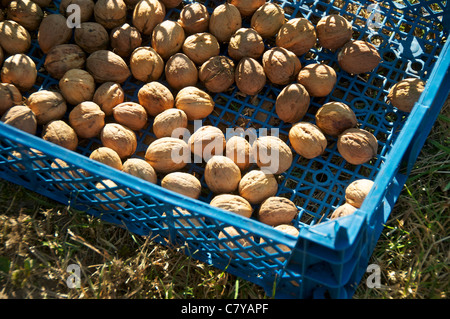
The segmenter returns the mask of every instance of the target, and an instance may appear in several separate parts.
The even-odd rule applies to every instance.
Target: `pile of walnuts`
[[[281,5],[266,1],[230,0],[210,10],[200,2],[184,3],[180,0],[62,0],[58,13],[50,14],[45,11],[51,0],[2,0],[3,14],[0,23],[0,61],[1,65],[0,112],[2,121],[32,134],[40,132],[43,139],[74,151],[83,139],[100,138],[102,146],[92,151],[90,158],[153,183],[161,179],[161,186],[192,198],[199,198],[202,192],[200,177],[184,172],[185,165],[193,156],[205,164],[204,181],[214,196],[211,205],[251,218],[256,207],[255,215],[261,222],[287,231],[297,212],[295,204],[286,198],[276,196],[278,188],[276,176],[287,171],[292,165],[294,152],[309,159],[322,155],[326,149],[329,137],[336,138],[339,153],[350,163],[356,165],[368,162],[377,154],[377,139],[369,132],[358,127],[356,117],[351,108],[340,102],[330,102],[322,106],[315,115],[315,124],[303,121],[312,97],[325,97],[331,93],[337,81],[336,70],[323,62],[302,65],[299,58],[317,45],[336,53],[339,67],[344,71],[355,75],[372,71],[382,61],[376,47],[366,41],[352,40],[352,26],[344,17],[334,14],[323,17],[315,26],[306,18],[287,19]],[[257,95],[268,83],[282,88],[275,104],[278,118],[291,125],[288,143],[275,136],[260,137],[251,145],[245,138],[237,136],[227,139],[221,129],[206,124],[194,132],[187,141],[175,133],[188,128],[191,121],[206,119],[214,110],[213,94],[237,88],[242,94]],[[402,85],[397,85],[389,97],[393,105],[408,112],[423,89],[424,83],[419,80],[409,80]],[[58,88],[33,91],[39,85],[36,61],[28,54],[32,41],[37,41],[45,59],[40,71],[59,81]],[[138,132],[150,125],[155,138],[147,147],[144,158],[136,158]],[[69,25],[70,12],[65,9],[74,4],[80,7],[80,24],[73,29]],[[134,101],[128,100],[123,85],[129,79],[140,85]],[[279,165],[272,171],[268,170],[270,160],[263,154],[276,149],[279,155]],[[178,18],[165,19],[170,8],[179,8]],[[251,166],[252,158],[257,167]]]

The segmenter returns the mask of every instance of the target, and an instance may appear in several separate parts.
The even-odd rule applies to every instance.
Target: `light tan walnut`
[[[125,98],[125,93],[122,87],[119,83],[111,82],[105,82],[98,86],[96,90],[93,97],[93,102],[99,105],[101,109],[107,116],[112,115],[112,111],[115,106],[123,102]]]
[[[74,129],[63,120],[54,120],[44,125],[42,132],[42,138],[45,140],[65,148],[74,151],[78,148],[78,137]]]
[[[166,137],[179,137],[186,131],[183,129],[187,129],[188,121],[186,113],[182,110],[174,108],[166,110],[155,116],[153,123],[153,132],[157,138]],[[177,134],[180,133],[180,135]]]
[[[239,168],[243,171],[247,170],[250,166],[252,162],[251,146],[249,142],[243,137],[239,136],[233,136],[227,140],[226,145],[226,156],[234,161]]]
[[[218,128],[214,126],[206,125],[201,127],[192,134],[188,140],[188,144],[191,152],[197,157],[207,161],[212,157],[216,155],[222,155],[226,147],[226,141],[224,133]]]
[[[229,42],[230,38],[236,31],[242,27],[242,18],[240,13],[236,6],[230,3],[226,2],[217,6],[213,11],[210,17],[209,28],[209,32],[215,36],[219,42]]]
[[[91,101],[94,95],[96,87],[94,78],[90,73],[84,70],[80,69],[72,69],[67,71],[59,81],[59,86],[61,93],[66,101],[70,104],[75,105],[85,101]]]
[[[280,47],[274,47],[265,51],[262,58],[262,63],[265,73],[267,77],[273,84],[280,85],[286,85],[288,84],[297,78],[297,76],[301,69],[301,63],[298,57],[292,52],[284,48]]]
[[[293,160],[293,155],[291,150],[289,146],[282,140],[278,137],[274,136],[261,136],[252,144],[252,155],[255,160],[258,167],[263,171],[267,173],[274,174],[279,174],[283,173],[289,169],[292,164]]]
[[[238,166],[230,159],[222,155],[214,155],[207,161],[204,174],[205,180],[207,185],[211,191],[217,194],[224,193],[230,193],[235,191],[238,187],[239,183],[241,179],[241,172]]]
[[[306,53],[313,48],[317,41],[317,36],[316,31],[314,26],[308,19],[304,18],[292,18],[282,25],[276,37],[276,46],[283,47],[293,52],[298,56],[300,56]]]
[[[172,93],[168,87],[161,83],[157,81],[153,81],[143,85],[138,91],[138,99],[139,103],[145,108],[150,116],[155,116],[162,112],[166,110],[174,107],[175,102],[174,97]]]
[[[211,206],[226,210],[244,217],[250,218],[253,212],[253,209],[250,203],[246,199],[241,196],[232,194],[220,194],[215,196],[214,196],[210,202]]]
[[[242,177],[238,187],[239,195],[243,197],[247,200],[252,204],[260,204],[266,199],[272,196],[275,196],[278,190],[278,183],[273,174],[267,174],[260,170],[252,170],[247,173]]]
[[[166,175],[161,181],[161,187],[168,189],[191,198],[198,199],[201,194],[202,187],[199,179],[193,175],[189,173],[181,172],[173,172]]]
[[[374,184],[373,180],[365,179],[359,179],[350,183],[347,187],[345,191],[345,196],[346,202],[358,208],[360,208],[363,202],[372,188]]]
[[[199,120],[205,118],[212,113],[214,109],[215,103],[211,96],[206,92],[194,86],[185,87],[178,92],[175,98],[175,107],[185,112],[189,120]]]
[[[333,68],[325,64],[315,63],[307,65],[300,70],[297,76],[297,82],[301,84],[305,87],[308,92],[310,96],[319,97],[324,97],[331,93],[337,81],[337,74]]]
[[[1,70],[1,81],[4,83],[9,83],[14,85],[18,89],[22,92],[27,92],[35,85],[37,77],[37,72],[36,65],[32,59],[28,56],[24,54],[14,54],[5,59],[3,66]]]
[[[129,158],[124,161],[122,167],[122,171],[131,175],[149,182],[153,184],[157,184],[157,176],[156,172],[150,164],[144,160],[139,158]]]
[[[305,87],[301,84],[297,83],[293,83],[285,86],[277,97],[275,104],[275,110],[278,117],[283,121],[287,123],[295,123],[303,119],[307,112],[309,107],[311,98],[308,92]]]
[[[319,42],[322,47],[333,51],[339,49],[346,43],[352,39],[353,32],[351,23],[344,17],[337,14],[330,14],[320,19],[316,26],[317,35]]]
[[[33,111],[36,117],[38,125],[45,124],[53,120],[59,120],[63,118],[67,110],[67,105],[65,100],[60,93],[47,90],[40,90],[29,95],[26,103],[29,108]]]
[[[410,113],[413,108],[415,104],[419,99],[421,95],[425,88],[426,82],[420,79],[416,78],[405,78],[393,85],[390,89],[387,97],[391,104],[391,105],[404,112]]]
[[[6,124],[33,135],[35,135],[37,131],[37,121],[35,116],[32,110],[28,106],[24,105],[15,105],[8,109],[1,117],[1,121]]]
[[[86,101],[79,104],[72,109],[69,114],[69,123],[74,130],[76,131],[78,136],[82,138],[90,138],[98,136],[103,128],[105,124],[105,114],[96,103],[90,101]]]
[[[117,152],[110,148],[102,146],[92,151],[90,155],[89,154],[89,158],[93,160],[104,164],[116,169],[121,170],[122,170],[123,166],[122,160],[121,159]]]
[[[367,162],[377,155],[378,144],[377,140],[374,135],[366,130],[358,128],[351,128],[346,130],[338,137],[338,141],[337,146],[338,151],[345,160],[351,164],[355,165],[359,165]]]
[[[286,198],[277,196],[273,196],[268,198],[261,203],[260,208],[258,212],[258,220],[263,223],[269,225],[273,226],[277,226],[283,224],[290,224],[295,217],[297,216],[298,212],[296,205],[290,200]]]
[[[117,123],[107,123],[105,125],[100,133],[100,138],[103,145],[112,149],[115,150],[122,160],[129,157],[135,153],[137,146],[137,137],[134,131],[127,127],[121,124]]]
[[[289,138],[290,144],[296,153],[305,158],[310,159],[317,157],[323,154],[327,146],[327,140],[325,136],[319,128],[315,125],[311,123],[307,122],[299,122],[292,126],[289,132]]]
[[[356,127],[357,123],[357,119],[355,114],[349,106],[342,102],[333,102],[335,101],[326,103],[319,108],[315,115],[316,125],[320,128],[322,132],[328,135],[336,137],[337,136],[347,129],[351,128]]]
[[[149,145],[145,154],[145,160],[150,163],[155,170],[160,173],[168,173],[180,170],[185,167],[190,160],[190,152],[187,143],[181,139],[169,137],[164,137],[156,140]]]
[[[376,47],[372,44],[366,41],[362,40],[354,40],[346,43],[340,50],[338,54],[338,63],[341,69],[351,74],[358,74],[370,72],[374,70],[379,64],[381,60],[380,55]]]
[[[284,9],[278,4],[269,2],[267,2],[257,9],[253,14],[251,20],[251,27],[257,31],[263,38],[269,38],[275,36],[278,32],[281,27],[286,21]]]
[[[147,125],[148,121],[148,115],[144,107],[138,103],[134,102],[124,102],[117,105],[113,108],[113,116],[116,122],[127,127],[132,130],[137,131],[141,130]]]

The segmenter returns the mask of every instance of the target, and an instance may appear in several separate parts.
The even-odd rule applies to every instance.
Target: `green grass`
[[[164,299],[204,298],[209,299],[254,298],[268,298],[261,288],[247,281],[188,257],[175,248],[164,247],[147,238],[136,236],[123,229],[108,224],[74,209],[57,203],[17,185],[0,180],[0,298],[49,298],[64,299],[68,298],[93,299],[99,298]],[[450,290],[449,265],[449,181],[450,150],[449,129],[449,101],[447,101],[424,146],[405,186],[386,224],[369,263],[378,264],[381,270],[381,288],[367,288],[365,275],[354,294],[354,299],[419,299],[448,299]],[[66,281],[69,275],[66,268],[71,264],[80,265],[81,278],[80,289],[69,289]]]

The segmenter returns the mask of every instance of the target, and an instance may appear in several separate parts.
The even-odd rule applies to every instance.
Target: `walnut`
[[[210,115],[214,109],[215,103],[211,96],[206,92],[194,86],[187,86],[180,90],[177,94],[175,98],[175,107],[185,112],[189,120],[196,120],[203,119]]]
[[[376,68],[380,62],[381,58],[377,49],[374,45],[366,41],[362,40],[354,40],[346,43],[340,50],[338,54],[338,63],[341,69],[351,74],[358,74],[370,72]]]
[[[319,156],[324,153],[327,146],[327,140],[325,136],[319,128],[315,125],[311,123],[307,122],[300,122],[293,125],[289,131],[289,138],[290,144],[296,153],[308,159],[311,159]]]
[[[199,179],[193,175],[189,173],[181,172],[173,172],[166,175],[161,181],[161,187],[165,188],[191,198],[198,199],[200,196],[202,187]]]
[[[180,17],[178,21],[182,27],[183,27],[187,34],[199,33],[200,32],[205,32],[208,30],[210,17],[207,9],[205,5],[197,2],[193,2],[184,6],[180,13]]]
[[[131,54],[130,61],[130,67],[133,77],[141,81],[145,82],[149,82],[154,81],[160,78],[164,71],[164,61],[160,55],[153,48],[149,46],[145,46],[141,47],[137,47]]]
[[[275,196],[278,190],[278,184],[276,178],[271,174],[267,174],[260,170],[251,170],[242,177],[238,187],[239,195],[243,197],[247,200],[252,204],[259,204],[271,196]]]
[[[138,131],[144,128],[148,122],[148,117],[146,109],[138,103],[134,102],[124,102],[117,105],[113,108],[113,116],[116,122],[125,126],[134,131]]]
[[[293,155],[291,150],[287,144],[282,140],[278,137],[274,136],[261,136],[252,144],[252,155],[255,160],[258,167],[264,172],[272,174],[280,174],[284,172],[289,169],[292,163],[293,159]]]
[[[345,196],[346,202],[357,208],[361,207],[363,202],[372,188],[374,184],[373,180],[365,179],[357,179],[348,185],[345,190]]]
[[[37,30],[44,16],[44,13],[40,6],[33,1],[29,0],[14,0],[9,3],[7,10],[7,18],[16,21],[28,30],[33,31]]]
[[[137,138],[135,132],[129,128],[121,124],[117,123],[106,123],[100,133],[100,138],[103,145],[112,149],[115,150],[121,159],[127,158],[134,154],[136,150],[137,146]]]
[[[175,90],[180,90],[186,87],[191,86],[195,86],[198,81],[198,72],[197,68],[195,64],[186,54],[182,53],[176,53],[169,58],[166,64],[164,73],[165,71],[166,80],[170,86]]]
[[[21,53],[26,53],[30,49],[31,45],[31,36],[27,29],[20,24],[12,20],[5,20],[0,22],[0,45],[5,52],[11,55]]]
[[[165,110],[169,109],[174,107],[174,97],[171,91],[165,85],[161,83],[156,81],[152,81],[143,85],[138,91],[138,99],[139,103],[144,107],[149,115],[153,116],[157,115]]]
[[[190,160],[190,154],[188,144],[181,139],[169,137],[164,137],[156,140],[149,145],[145,154],[145,160],[151,164],[155,171],[162,173],[168,173],[180,170],[185,167]]]
[[[109,36],[108,32],[102,24],[95,22],[82,22],[79,26],[75,28],[74,35],[74,40],[76,44],[80,47],[87,53],[92,53],[99,50],[104,50],[108,49],[109,43]]]
[[[80,9],[80,22],[85,22],[90,20],[93,15],[94,11],[94,8],[95,4],[93,0],[61,0],[59,7],[59,11],[63,16],[67,17],[74,12],[70,10],[68,12],[67,10],[68,6],[72,4],[78,5]]]
[[[220,194],[215,196],[214,196],[210,202],[211,206],[225,210],[245,217],[250,218],[253,212],[253,209],[250,203],[246,199],[241,196],[232,194]]]
[[[36,66],[33,60],[28,56],[24,54],[15,54],[10,56],[4,61],[3,66],[1,70],[1,81],[4,83],[8,83],[12,84],[22,92],[26,92],[30,90],[34,85],[36,81],[37,77],[37,71]]]
[[[243,57],[239,62],[236,68],[235,73],[235,82],[239,90],[243,93],[249,95],[255,95],[259,93],[264,87],[266,83],[266,77],[263,66],[256,60],[248,57]]]
[[[119,83],[111,82],[104,82],[96,89],[93,98],[93,102],[99,105],[101,109],[107,116],[112,115],[112,111],[115,106],[123,102],[125,97],[125,93],[122,87]]]
[[[123,58],[111,51],[107,50],[99,50],[90,54],[86,60],[86,69],[94,78],[96,82],[101,83],[108,82],[112,82],[123,83],[131,74],[130,70]]]
[[[278,32],[281,27],[286,21],[284,9],[279,5],[275,3],[267,2],[254,12],[251,18],[251,27],[257,31],[263,38],[269,38],[275,36]]]
[[[275,106],[275,110],[278,117],[283,121],[289,123],[295,123],[303,119],[308,110],[310,103],[310,96],[305,87],[298,83],[293,83],[284,87],[279,94],[276,99]]]
[[[26,103],[28,107],[32,110],[36,117],[37,123],[39,125],[45,124],[53,120],[59,120],[63,118],[67,110],[67,106],[66,102],[63,97],[60,93],[47,90],[41,90],[31,94],[28,98]]]
[[[107,29],[112,29],[116,27],[121,25],[126,22],[127,14],[127,8],[125,2],[122,0],[97,0],[94,7],[94,15],[95,21],[101,24]]]
[[[124,23],[124,24],[113,29],[110,34],[110,42],[113,52],[124,58],[130,56],[132,52],[142,44],[142,38],[140,32],[135,27],[128,24],[129,23]]]
[[[209,32],[214,35],[219,42],[229,42],[230,38],[236,31],[242,27],[242,20],[241,15],[237,7],[230,3],[226,2],[217,6],[213,11],[210,17],[209,28]]]
[[[164,5],[160,1],[156,0],[140,0],[136,5],[133,10],[132,19],[132,24],[144,35],[151,35],[156,25],[164,20],[166,13],[166,9]]]
[[[252,162],[252,157],[251,146],[249,142],[243,137],[235,135],[228,139],[226,143],[226,156],[234,161],[239,168],[243,171],[247,170],[250,166]]]
[[[121,170],[122,170],[123,166],[122,160],[121,159],[117,152],[112,149],[107,147],[101,146],[90,153],[89,158],[96,161],[104,164],[116,169]]]
[[[159,55],[165,60],[174,54],[180,51],[186,38],[184,30],[182,26],[177,22],[169,20],[165,20],[157,25],[155,27],[152,34],[151,43],[152,46]]]
[[[262,63],[265,73],[267,77],[273,84],[280,85],[286,85],[288,84],[297,78],[297,76],[301,69],[301,63],[298,57],[292,52],[284,48],[280,47],[274,47],[264,52],[262,59]]]
[[[156,172],[150,164],[144,160],[139,158],[129,158],[124,161],[122,167],[122,171],[129,174],[149,182],[153,184],[157,184],[157,176]]]
[[[266,0],[231,0],[230,3],[237,7],[240,12],[242,16],[249,16],[253,14],[259,7],[263,6],[266,2]]]
[[[76,105],[84,101],[91,101],[94,95],[95,91],[95,81],[91,74],[85,70],[79,69],[71,69],[66,72],[59,82],[59,87],[62,94],[65,99],[69,104]]]
[[[228,48],[228,55],[234,60],[238,61],[245,57],[248,57],[256,59],[260,58],[264,52],[265,48],[264,44],[263,39],[259,33],[255,30],[251,28],[246,28],[244,27],[237,30],[231,37],[229,41]]]
[[[69,114],[69,123],[76,132],[79,137],[84,138],[90,138],[95,137],[99,135],[105,124],[105,114],[96,103],[90,101],[86,101],[80,103],[71,110]]]
[[[209,58],[205,63],[203,63],[199,70],[199,79],[205,86],[207,90],[214,93],[218,93],[223,92],[229,89],[235,81],[235,66],[233,60],[225,56],[218,56],[220,55]]]
[[[155,116],[153,123],[153,132],[157,138],[166,137],[179,137],[175,134],[183,132],[176,129],[186,129],[188,125],[188,121],[186,113],[182,110],[174,108],[171,108],[166,110]]]
[[[347,203],[343,203],[345,204],[341,205],[335,209],[330,217],[331,220],[341,217],[348,216],[354,213],[357,209],[357,208]]]
[[[44,62],[44,66],[49,75],[59,80],[68,70],[76,68],[79,69],[83,69],[85,65],[86,61],[86,54],[78,45],[74,44],[67,43],[53,46],[48,52]]]
[[[297,216],[298,212],[296,205],[290,200],[286,198],[277,196],[273,196],[268,198],[261,203],[257,218],[261,222],[265,224],[273,226],[277,226],[283,224],[290,224],[295,217]]]
[[[297,76],[297,82],[301,84],[305,87],[308,92],[310,96],[317,97],[324,97],[331,93],[337,81],[337,75],[334,69],[328,65],[316,63],[311,64],[307,65],[300,70]]]
[[[23,104],[22,103],[22,96],[21,92],[17,89],[15,85],[8,83],[0,83],[0,116],[4,114],[8,109],[15,105]]]
[[[188,36],[182,45],[182,49],[183,53],[187,55],[193,62],[199,65],[203,64],[205,62],[210,58],[219,55],[220,51],[220,46],[218,41],[211,33],[203,32],[201,33],[196,33]]]
[[[347,129],[357,126],[357,119],[355,114],[349,106],[342,102],[333,102],[335,101],[326,103],[319,108],[315,115],[316,124],[322,132],[328,135],[336,137],[337,136]]]
[[[377,153],[378,145],[377,140],[373,134],[363,129],[357,128],[351,128],[346,130],[338,137],[338,141],[337,146],[338,151],[345,160],[351,164],[355,165],[359,165],[367,162],[374,157]]]
[[[61,14],[50,14],[45,16],[40,24],[37,37],[39,46],[43,53],[48,53],[51,48],[57,45],[62,44],[68,43],[72,36],[72,30],[67,26],[67,22],[65,17]]]
[[[226,147],[226,140],[224,135],[222,131],[218,128],[214,126],[206,125],[196,130],[190,137],[188,141],[189,148],[194,155],[201,159],[208,160],[215,155],[222,155]]]
[[[351,23],[344,17],[337,14],[332,14],[321,18],[316,26],[317,35],[320,45],[324,48],[334,51],[340,48],[346,43],[352,39],[353,32]]]
[[[389,90],[387,98],[393,106],[402,111],[409,113],[413,108],[415,104],[419,99],[421,95],[425,88],[426,82],[420,79],[416,78],[406,78],[401,80],[392,86]]]
[[[35,135],[37,130],[37,121],[35,116],[32,110],[28,106],[24,105],[15,105],[8,109],[2,116],[0,120],[6,124],[33,135]]]
[[[212,192],[217,193],[227,193],[234,192],[238,187],[239,183],[241,179],[241,172],[239,168],[232,160],[227,157],[220,155],[214,155],[207,161],[204,174],[206,184]]]
[[[42,133],[42,138],[45,140],[58,145],[67,149],[74,151],[78,148],[78,137],[76,133],[72,127],[62,120],[53,120],[44,125]]]
[[[298,56],[300,56],[306,53],[313,48],[316,43],[317,39],[316,31],[314,25],[310,21],[305,18],[293,18],[284,23],[281,27],[276,37],[276,46],[283,47],[291,51]]]

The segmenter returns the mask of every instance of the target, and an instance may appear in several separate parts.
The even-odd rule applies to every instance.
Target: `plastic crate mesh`
[[[293,166],[278,177],[279,187],[277,195],[287,197],[297,205],[299,213],[293,223],[298,228],[311,227],[327,221],[332,211],[345,201],[344,192],[347,185],[355,179],[365,178],[374,179],[387,157],[408,116],[387,103],[386,97],[390,87],[404,77],[418,77],[427,80],[444,44],[447,32],[439,22],[447,2],[433,1],[420,9],[429,11],[430,18],[415,15],[410,3],[401,1],[402,7],[392,1],[379,3],[376,17],[367,8],[372,3],[347,0],[270,1],[282,5],[287,18],[304,17],[316,24],[322,16],[339,13],[353,23],[354,39],[368,40],[378,48],[382,61],[374,71],[366,74],[352,75],[340,70],[337,61],[337,53],[323,49],[318,45],[300,58],[302,65],[319,62],[332,66],[337,72],[337,84],[331,93],[323,98],[311,98],[310,108],[303,120],[314,123],[314,112],[328,101],[341,101],[350,106],[357,115],[358,127],[371,131],[378,140],[378,155],[370,161],[361,165],[348,164],[338,153],[335,139],[329,137],[326,151],[322,156],[308,160],[294,153]],[[178,205],[169,204],[162,199],[138,192],[132,188],[133,178],[128,185],[109,181],[93,167],[88,175],[73,161],[59,162],[44,149],[30,148],[10,138],[2,138],[0,149],[0,171],[2,177],[33,189],[53,199],[73,205],[105,220],[122,226],[138,234],[149,235],[164,244],[175,243],[184,245],[187,253],[263,286],[270,290],[273,282],[281,272],[292,287],[298,287],[306,276],[314,277],[313,270],[299,269],[295,271],[283,267],[296,240],[287,236],[284,241],[270,237],[270,233],[257,222],[242,224],[242,229],[236,226],[237,236],[220,235],[226,226],[235,226],[223,219],[203,214],[201,206],[198,211],[183,209],[183,202]],[[234,85],[226,92],[212,95],[215,102],[215,111],[202,122],[220,128],[265,129],[279,128],[279,137],[288,143],[288,132],[291,125],[280,120],[275,113],[275,99],[283,87],[268,82],[264,89],[256,96],[243,95]],[[29,54],[37,64],[38,80],[32,92],[41,89],[58,90],[58,81],[48,76],[43,66],[45,57],[34,38]],[[148,126],[138,133],[138,147],[134,157],[143,158],[148,145],[155,139],[151,129],[153,121],[151,117]],[[203,177],[204,163],[191,163],[184,169],[199,178],[203,186],[200,201],[208,203],[214,195],[209,192]],[[131,78],[123,84],[127,100],[137,102],[137,92],[144,83]],[[81,140],[77,152],[87,156],[101,144],[100,139]],[[339,283],[343,268],[339,263],[336,268],[324,269],[332,277],[329,281]],[[364,254],[365,247],[362,243],[349,253],[353,258]],[[223,1],[202,1],[210,12]],[[181,8],[175,8],[167,11],[167,18],[177,19]],[[336,263],[349,256],[334,256],[330,251],[330,259],[336,258]],[[265,40],[267,49],[275,45],[272,40]],[[150,40],[144,37],[142,45],[150,45]],[[249,26],[249,18],[245,18],[242,26]],[[49,12],[57,12],[57,6],[48,8]],[[226,54],[226,45],[222,45],[222,54]],[[378,23],[374,28],[371,24],[374,20]]]

